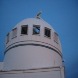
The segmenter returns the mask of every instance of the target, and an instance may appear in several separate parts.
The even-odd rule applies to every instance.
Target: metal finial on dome
[[[40,19],[41,17],[40,16],[42,12],[41,11],[37,13],[36,18]]]

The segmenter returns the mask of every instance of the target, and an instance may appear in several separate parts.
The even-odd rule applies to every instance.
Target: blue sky
[[[58,33],[60,37],[62,45],[63,53],[63,57],[65,61],[66,74],[66,78],[78,78],[78,49],[78,40],[77,42],[78,38],[78,0],[0,0],[0,61],[3,61],[4,56],[3,53],[5,49],[5,37],[8,32],[11,31],[11,30],[17,23],[26,18],[30,18],[35,17],[38,12],[41,11],[42,11],[42,18],[47,22],[52,25],[52,26]]]

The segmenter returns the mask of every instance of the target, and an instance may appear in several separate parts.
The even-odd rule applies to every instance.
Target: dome
[[[52,27],[51,25],[50,25],[42,19],[34,18],[27,18],[29,19],[25,19],[17,24],[12,30],[12,31],[7,34],[6,41],[6,48],[4,54],[5,54],[4,63],[4,70],[18,70],[38,68],[43,68],[47,67],[60,66],[62,65],[62,54],[61,45],[58,34],[56,32]]]
[[[26,24],[24,25],[28,24],[32,24],[30,25],[36,24],[43,25],[43,28],[46,23],[47,26],[45,27],[49,27],[53,29],[52,26],[50,26],[47,22],[42,19],[34,18],[28,18],[26,19],[25,19],[18,23],[15,27],[17,27],[21,25],[22,25]]]

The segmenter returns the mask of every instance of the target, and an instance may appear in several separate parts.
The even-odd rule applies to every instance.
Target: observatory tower
[[[11,31],[11,32],[8,33],[6,37],[6,48],[4,53],[5,55],[3,68],[1,73],[0,74],[0,78],[64,78],[64,67],[62,61],[63,60],[61,46],[58,34],[57,33],[52,27],[51,25],[50,25],[46,22],[40,17],[40,14],[39,14],[35,17],[37,18],[31,18],[25,19],[17,24]]]

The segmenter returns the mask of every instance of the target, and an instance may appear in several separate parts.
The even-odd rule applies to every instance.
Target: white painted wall
[[[33,70],[33,73],[32,71],[27,73],[25,72],[27,71],[10,71],[12,72],[8,71],[10,72],[5,72],[1,74],[0,73],[0,78],[64,78],[64,71],[63,73],[64,70],[61,71],[60,67],[59,69],[57,68],[55,68],[51,70],[47,69],[47,71],[41,70],[43,71],[39,71]],[[37,72],[34,72],[35,71]]]
[[[3,66],[4,62],[0,62],[0,72],[3,68]]]
[[[17,30],[17,37],[13,39],[11,38],[12,34],[12,30],[10,33],[10,40],[8,44],[6,44],[6,50],[4,51],[8,50],[5,55],[4,61],[4,65],[2,70],[8,72],[0,72],[0,78],[64,78],[64,69],[62,69],[62,53],[60,39],[58,44],[54,42],[54,34],[55,30],[53,29],[51,25],[48,24],[48,23],[41,19],[31,18],[30,19],[26,19],[17,24],[14,28],[17,28],[18,32]],[[60,69],[54,70],[48,72],[44,72],[43,70],[43,72],[27,73],[21,71],[21,73],[19,70],[37,69],[40,68],[46,68],[49,67],[60,67]],[[32,35],[33,25],[40,25],[40,35]],[[21,35],[21,25],[28,25],[28,35]],[[44,36],[44,28],[46,27],[51,29],[51,37],[50,39]],[[18,47],[15,45],[19,45],[21,44],[38,44],[50,47],[50,48],[48,48],[41,46],[36,46],[30,45],[18,46]],[[11,73],[12,72],[9,72],[14,70],[18,70],[17,72],[15,71]],[[53,48],[54,50],[50,49],[51,48]],[[56,50],[57,51],[53,51],[55,50]],[[15,46],[17,47],[14,47]],[[15,48],[12,48],[13,47]]]
[[[27,46],[20,46],[12,49],[7,52],[4,60],[4,70],[16,70],[14,69],[18,70],[21,69],[25,69],[40,68],[47,67],[58,66],[62,66],[62,60],[59,54],[58,56],[58,53],[56,53],[53,51],[44,47],[38,46],[29,45]]]

